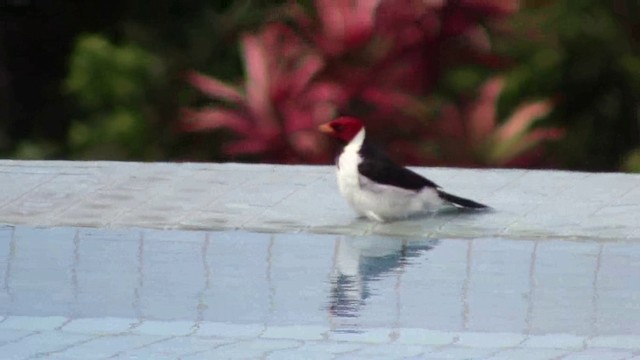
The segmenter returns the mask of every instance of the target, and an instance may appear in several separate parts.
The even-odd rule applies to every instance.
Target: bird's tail
[[[439,196],[444,200],[459,208],[472,209],[478,210],[489,209],[490,207],[486,205],[476,202],[472,200],[460,197],[447,193],[443,191],[438,191]]]

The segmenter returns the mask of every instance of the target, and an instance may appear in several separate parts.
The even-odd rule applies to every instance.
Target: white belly
[[[434,189],[427,188],[419,192],[407,190],[387,185],[378,184],[359,174],[358,169],[360,158],[356,151],[344,151],[338,159],[337,179],[340,192],[352,208],[361,215],[377,221],[385,221],[399,219],[433,210],[439,207],[443,202]]]

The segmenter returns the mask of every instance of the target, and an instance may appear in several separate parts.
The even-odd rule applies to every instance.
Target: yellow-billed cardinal
[[[446,205],[452,205],[460,208],[482,210],[489,206],[444,192],[438,185],[416,173],[395,163],[381,150],[370,144],[366,137],[363,122],[356,118],[344,116],[319,126],[320,130],[338,139],[345,146],[336,160],[338,185],[341,193],[352,208],[361,215],[373,220],[381,222],[405,218],[414,215],[436,210]]]

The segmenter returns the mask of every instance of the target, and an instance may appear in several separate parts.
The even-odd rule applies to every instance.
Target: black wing
[[[444,192],[444,191],[439,190],[438,193],[441,198],[449,202],[455,206],[460,208],[473,209],[481,210],[482,209],[488,209],[489,206],[479,203],[469,199],[464,198]]]
[[[367,143],[366,138],[359,152],[363,160],[358,167],[359,173],[371,180],[381,184],[389,185],[414,191],[418,191],[426,187],[439,188],[436,184],[431,181],[412,171],[398,165],[389,158],[388,155],[381,150]]]

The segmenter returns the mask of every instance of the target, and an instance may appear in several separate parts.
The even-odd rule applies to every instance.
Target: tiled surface
[[[0,223],[15,224],[36,224],[42,226],[139,227],[165,229],[239,229],[265,232],[308,232],[359,235],[374,233],[399,236],[474,237],[478,235],[518,237],[583,237],[640,239],[636,216],[640,211],[640,175],[618,174],[598,174],[550,171],[451,169],[441,168],[420,168],[416,169],[450,192],[491,205],[496,211],[480,214],[452,214],[387,224],[377,224],[357,219],[338,194],[332,166],[291,166],[224,164],[152,164],[105,162],[31,162],[3,160],[0,164]]]
[[[218,164],[150,164],[99,162],[34,162],[0,161],[0,225],[0,266],[0,359],[567,359],[640,359],[640,280],[640,175],[508,170],[417,169],[450,192],[492,205],[496,211],[480,214],[445,214],[382,225],[357,219],[338,194],[331,167]]]
[[[640,274],[640,243],[630,239],[514,239],[480,237],[473,239],[428,239],[371,235],[359,237],[322,234],[276,234],[235,231],[118,230],[83,228],[41,228],[7,226],[0,228],[0,311],[0,353],[3,359],[254,359],[307,358],[328,359],[521,359],[608,358],[630,359],[640,354],[640,284],[633,274]]]

